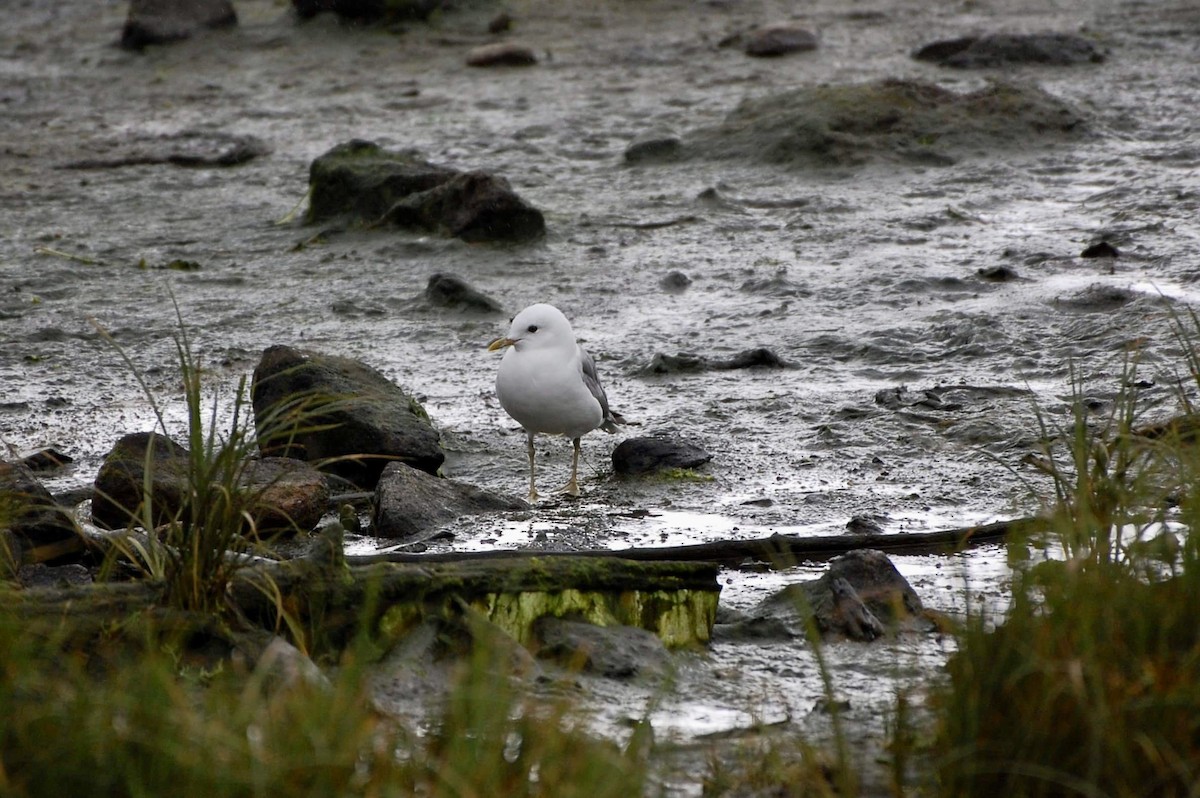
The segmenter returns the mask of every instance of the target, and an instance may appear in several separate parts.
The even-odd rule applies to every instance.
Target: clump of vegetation
[[[1141,403],[1132,361],[1123,374],[1123,389],[1105,417],[1091,418],[1077,386],[1072,424],[1061,436],[1049,436],[1039,466],[1051,479],[1055,492],[1050,543],[1060,556],[1016,569],[1011,605],[1002,623],[991,629],[982,612],[969,623],[960,638],[960,650],[949,662],[949,684],[935,696],[939,721],[936,750],[940,794],[955,796],[1195,796],[1200,782],[1200,628],[1193,609],[1200,592],[1200,542],[1191,532],[1200,520],[1200,451],[1185,422],[1146,429],[1140,422]],[[1030,541],[1020,538],[1009,545],[1022,549],[1011,558],[1020,562]],[[1195,347],[1188,347],[1192,376],[1200,376]]]

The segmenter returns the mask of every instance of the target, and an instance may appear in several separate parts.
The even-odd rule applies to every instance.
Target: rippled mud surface
[[[121,433],[151,428],[154,411],[102,328],[142,371],[176,431],[183,421],[171,293],[224,416],[264,347],[281,342],[363,359],[421,397],[447,446],[446,475],[521,495],[526,485],[524,438],[496,403],[488,341],[504,331],[508,319],[433,309],[420,296],[431,273],[456,273],[515,312],[536,300],[557,304],[595,357],[614,407],[641,424],[629,434],[671,430],[714,454],[701,479],[616,480],[607,464],[615,439],[598,433],[584,439],[586,497],[576,504],[553,499],[526,515],[456,526],[453,546],[614,547],[672,544],[783,532],[839,534],[853,515],[872,515],[890,532],[960,526],[1036,510],[1037,477],[1020,460],[1037,447],[1036,407],[1054,425],[1068,413],[1072,371],[1100,410],[1118,389],[1124,354],[1137,350],[1149,401],[1169,413],[1181,364],[1169,313],[1200,297],[1200,12],[1192,2],[813,2],[802,18],[822,39],[817,51],[766,61],[717,44],[731,33],[797,13],[783,2],[515,3],[513,38],[532,45],[541,63],[527,69],[469,69],[464,53],[484,41],[492,6],[473,6],[400,34],[318,20],[300,25],[281,2],[238,2],[239,27],[137,55],[116,50],[124,3],[13,0],[0,39],[0,436],[19,455],[52,443],[77,459],[51,490],[90,484],[102,456]],[[870,157],[826,167],[771,164],[743,158],[626,166],[624,147],[647,131],[690,132],[718,127],[739,102],[806,85],[861,83],[890,77],[926,81],[960,93],[978,90],[994,77],[1039,86],[1087,120],[1080,136],[1002,146],[988,138],[961,140],[952,160],[932,165]],[[310,160],[351,137],[416,149],[434,163],[499,172],[547,216],[548,237],[532,245],[504,249],[400,232],[354,231],[325,235],[283,219],[304,199]],[[599,684],[590,692],[601,714],[650,707],[660,737],[683,742],[766,718],[805,726],[822,690],[805,646],[722,643],[685,663],[676,693]],[[998,30],[1086,32],[1109,50],[1103,64],[955,72],[908,57],[931,39]],[[829,647],[838,692],[851,699],[850,720],[878,730],[897,686],[926,683],[951,643],[928,639]],[[953,558],[895,558],[928,605],[961,613],[968,594],[1003,602],[1003,554],[983,549]],[[258,136],[272,152],[235,168],[187,168],[164,163],[102,167],[145,139],[187,131]],[[656,353],[725,357],[762,345],[791,366],[646,377],[642,370]],[[723,601],[743,607],[820,566],[784,572],[722,574]],[[566,480],[570,445],[546,440],[539,456],[544,485]],[[1118,259],[1078,257],[1101,238],[1120,249]],[[674,269],[692,278],[681,292],[659,284]],[[200,265],[191,272],[162,268],[179,259]]]

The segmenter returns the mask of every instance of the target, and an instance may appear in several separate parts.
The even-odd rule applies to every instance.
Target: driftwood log
[[[1048,523],[1043,519],[1031,517],[938,531],[911,533],[876,533],[818,536],[773,535],[749,540],[729,540],[679,546],[634,548],[615,550],[552,551],[538,552],[539,557],[599,557],[646,562],[709,562],[733,567],[746,562],[764,562],[781,568],[805,561],[824,561],[856,549],[874,549],[893,554],[941,554],[957,552],[974,545],[1000,542],[1012,534],[1044,530]],[[424,553],[396,552],[346,557],[348,563],[359,566],[383,562],[412,564],[503,560],[530,556],[530,550],[506,549],[485,551]]]

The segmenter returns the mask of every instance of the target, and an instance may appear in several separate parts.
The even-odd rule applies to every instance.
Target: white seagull
[[[533,304],[516,315],[506,336],[492,341],[488,347],[489,352],[507,348],[497,372],[496,389],[501,406],[526,431],[530,473],[529,501],[537,501],[534,438],[537,433],[562,435],[571,439],[574,447],[570,480],[563,490],[574,497],[579,495],[577,476],[581,437],[597,427],[609,433],[616,432],[615,424],[626,423],[621,415],[612,411],[598,377],[594,361],[576,341],[569,321],[558,309],[548,304]]]

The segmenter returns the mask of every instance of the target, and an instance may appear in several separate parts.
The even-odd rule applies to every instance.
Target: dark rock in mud
[[[117,529],[140,524],[144,493],[145,468],[148,456],[152,472],[151,491],[152,514],[151,525],[157,526],[172,520],[187,496],[188,451],[158,432],[130,433],[119,439],[107,455],[94,481],[94,495],[92,505],[92,520],[98,527]]]
[[[70,511],[58,506],[51,495],[28,467],[20,463],[0,461],[0,528],[6,532],[7,543],[0,541],[0,571],[23,560],[52,561],[66,559],[83,551],[83,540],[80,536]],[[9,548],[19,549],[5,552]]]
[[[866,515],[855,515],[849,520],[845,526],[848,534],[875,534],[882,533],[884,530],[879,521],[874,517]]]
[[[1087,247],[1081,252],[1080,257],[1085,259],[1104,258],[1118,258],[1120,254],[1120,250],[1108,241],[1103,240]]]
[[[1087,312],[1106,312],[1114,310],[1138,299],[1140,295],[1131,289],[1126,287],[1100,283],[1094,283],[1073,295],[1064,297],[1060,297],[1055,300],[1056,305],[1069,309]]]
[[[1086,128],[1084,117],[1067,104],[1033,85],[996,82],[974,92],[958,93],[929,83],[889,79],[865,84],[811,86],[742,101],[719,126],[700,129],[686,137],[682,154],[687,158],[738,159],[796,166],[822,166],[856,164],[879,159],[923,163],[950,163],[961,153],[1033,146],[1080,135]]]
[[[370,224],[377,223],[394,204],[408,195],[435,187],[456,175],[455,170],[430,163],[420,158],[415,151],[388,151],[371,141],[354,140],[336,146],[315,159],[310,167],[310,198],[306,221],[312,223],[343,217],[355,222]]]
[[[131,0],[127,17],[119,44],[125,49],[140,50],[149,45],[163,44],[186,39],[203,30],[236,26],[237,22],[236,12],[230,0]]]
[[[434,230],[472,241],[525,241],[542,235],[546,227],[542,213],[519,197],[504,178],[481,171],[464,173],[424,161],[413,151],[388,151],[368,141],[355,140],[336,146],[313,161],[310,168],[310,201],[306,221],[312,223],[333,219],[369,226],[385,224]]]
[[[466,65],[474,67],[515,66],[529,66],[537,64],[537,59],[532,49],[528,46],[512,42],[497,42],[476,47],[469,51],[466,57]]]
[[[424,295],[429,304],[437,307],[485,313],[500,313],[503,309],[499,302],[479,291],[457,276],[438,273],[429,278]]]
[[[1006,282],[1019,279],[1019,275],[1016,270],[1004,265],[984,267],[979,268],[976,273],[980,278],[992,282]]]
[[[665,291],[672,293],[679,293],[687,289],[693,282],[689,276],[678,270],[672,270],[662,277],[659,282],[660,287]]]
[[[305,460],[362,488],[373,490],[387,462],[399,461],[430,473],[436,473],[444,459],[439,434],[418,402],[377,371],[357,360],[275,345],[265,350],[254,372],[251,394],[262,453]]]
[[[500,12],[490,20],[487,27],[487,31],[492,34],[498,34],[503,33],[511,29],[513,24],[513,19],[511,15],[506,12]]]
[[[545,233],[544,215],[515,193],[506,179],[484,172],[469,172],[456,175],[434,188],[409,195],[392,206],[384,217],[385,221],[401,227],[416,227],[442,232],[470,242],[495,241],[522,242],[539,237]]]
[[[151,464],[150,493],[154,527],[173,520],[183,509],[192,489],[189,480],[191,461],[188,450],[159,433],[132,433],[122,437],[107,455],[95,479],[92,518],[97,526],[113,529],[142,525],[142,508],[145,497],[145,466],[149,455]],[[285,533],[314,528],[328,506],[329,492],[321,473],[303,462],[281,457],[269,457],[258,460],[247,460],[241,464],[235,481],[247,500],[247,510],[255,532],[260,535]]]
[[[649,630],[627,626],[600,626],[582,621],[545,616],[534,622],[533,629],[536,641],[536,657],[550,659],[565,667],[609,678],[626,679],[641,676],[661,676],[670,666],[670,655],[661,639]]]
[[[362,22],[383,21],[424,20],[448,4],[443,0],[292,0],[292,4],[301,19],[308,19],[322,12],[332,12],[345,19]]]
[[[378,537],[416,542],[443,524],[460,516],[529,509],[529,505],[521,499],[493,493],[465,483],[434,476],[400,463],[391,463],[383,471],[376,490],[372,534]]]
[[[934,42],[918,49],[913,55],[914,59],[933,62],[943,66],[958,68],[986,68],[1024,64],[1063,66],[1085,63],[1100,63],[1106,58],[1105,54],[1093,41],[1077,35],[1052,32],[1027,34],[993,34],[982,36],[969,36]]]
[[[63,169],[101,169],[143,165],[169,164],[186,167],[226,167],[239,165],[253,159],[270,153],[270,147],[258,137],[214,131],[187,130],[170,134],[136,134],[126,139],[97,145],[106,152],[99,156],[75,160],[64,164]]]
[[[34,472],[51,471],[61,468],[73,462],[73,458],[53,448],[49,447],[22,458],[21,463]]]
[[[782,22],[762,26],[745,33],[742,37],[743,51],[748,55],[756,57],[775,57],[797,52],[811,51],[818,47],[818,39],[813,32],[796,23]]]
[[[626,163],[660,163],[672,161],[680,155],[682,147],[681,139],[675,134],[664,131],[654,131],[639,136],[629,143],[626,148],[623,156]]]
[[[763,637],[785,632],[782,636],[801,637],[805,635],[808,618],[812,618],[821,634],[865,641],[876,639],[888,629],[904,631],[928,631],[935,627],[926,617],[919,597],[882,551],[861,548],[831,560],[829,570],[817,580],[790,585],[769,597],[747,613],[726,615],[727,628],[721,631],[724,637]]]
[[[679,353],[675,355],[656,353],[649,364],[640,370],[643,375],[657,375],[691,373],[706,371],[731,370],[756,367],[777,368],[790,368],[791,364],[781,358],[769,348],[759,347],[743,351],[729,358],[720,359],[710,358],[690,353]]]
[[[696,468],[712,460],[712,455],[697,445],[662,435],[629,438],[623,441],[614,449],[611,456],[615,473],[630,475],[640,475],[673,468],[686,469]]]

